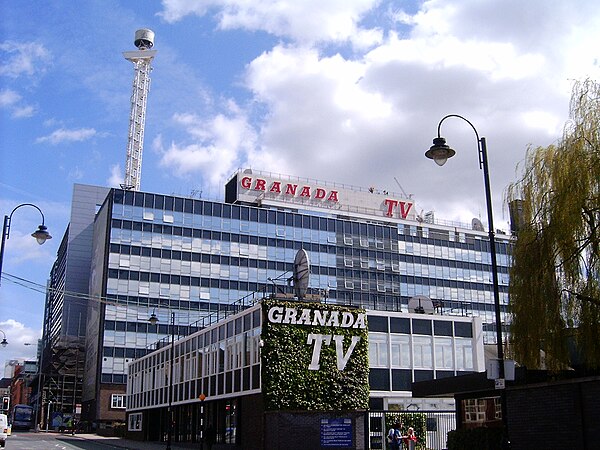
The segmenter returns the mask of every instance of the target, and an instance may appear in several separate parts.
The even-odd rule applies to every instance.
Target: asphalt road
[[[8,438],[6,444],[6,450],[73,450],[77,449],[96,450],[122,449],[122,447],[113,446],[108,443],[96,442],[72,436],[55,433],[14,432]]]

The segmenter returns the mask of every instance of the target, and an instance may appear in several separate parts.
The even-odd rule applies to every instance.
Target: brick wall
[[[581,449],[600,449],[600,421],[597,416],[600,409],[600,377],[582,379],[512,388],[507,390],[507,413],[511,450],[556,448]]]

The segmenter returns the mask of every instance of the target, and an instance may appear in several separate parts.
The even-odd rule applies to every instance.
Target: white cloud
[[[247,159],[247,155],[251,153],[255,146],[256,136],[248,124],[246,118],[234,103],[229,103],[227,114],[217,114],[214,118],[204,119],[192,114],[178,114],[173,117],[174,122],[184,128],[189,136],[188,142],[184,143],[172,142],[168,148],[164,150],[161,139],[155,139],[153,145],[154,149],[162,153],[160,164],[164,167],[172,169],[178,176],[189,177],[195,174],[202,174],[209,184],[221,182],[237,167],[235,162]]]
[[[92,128],[69,129],[61,128],[56,130],[49,135],[41,137],[36,139],[35,143],[43,143],[47,142],[54,146],[65,142],[82,142],[98,135],[97,131]]]
[[[119,187],[124,181],[124,176],[121,168],[119,164],[111,166],[110,171],[110,176],[107,181],[108,186],[115,187]]]
[[[453,112],[469,119],[488,140],[495,209],[500,214],[504,187],[515,178],[515,166],[523,157],[528,144],[547,145],[560,136],[561,124],[565,122],[571,81],[587,73],[599,73],[598,58],[589,50],[600,38],[600,21],[594,2],[585,1],[576,9],[566,1],[558,1],[550,9],[544,1],[481,2],[477,0],[450,3],[439,0],[420,2],[415,13],[397,9],[386,14],[377,2],[301,2],[214,1],[199,2],[163,1],[163,18],[173,24],[188,15],[215,17],[221,29],[259,30],[292,40],[267,50],[248,64],[242,81],[251,94],[253,102],[245,113],[256,131],[256,144],[237,156],[225,153],[226,167],[232,157],[255,168],[398,191],[393,177],[397,177],[407,191],[414,193],[423,210],[435,209],[438,217],[471,219],[482,215],[484,199],[474,137],[467,124],[448,119],[442,131],[460,154],[442,169],[431,166],[422,154],[430,144],[440,118]],[[219,155],[210,118],[198,125],[197,113],[177,117],[197,142],[173,144],[162,160],[184,177],[197,167],[209,167]],[[346,43],[354,43],[353,53],[348,51]]]
[[[0,91],[0,107],[12,106],[17,103],[21,100],[21,96],[16,92],[10,89],[4,89]]]
[[[50,52],[41,44],[34,42],[23,42],[5,41],[0,44],[0,54],[2,61],[0,64],[0,75],[16,78],[22,75],[31,76],[36,74],[45,72],[51,60]]]
[[[20,94],[10,89],[4,89],[0,91],[0,108],[4,108],[10,112],[11,117],[19,119],[20,118],[24,118],[31,117],[35,114],[36,110],[33,106],[29,105],[25,105],[21,103],[22,98]]]
[[[265,0],[258,2],[253,2],[230,0],[212,0],[197,2],[178,0],[162,0],[164,10],[160,14],[167,22],[174,23],[189,15],[203,16],[213,11],[221,29],[244,29],[254,31],[260,30],[281,37],[287,37],[299,42],[352,42],[359,48],[364,48],[380,42],[382,37],[381,31],[376,29],[363,29],[359,25],[362,16],[378,4],[380,0],[305,0],[301,1],[289,0]]]
[[[25,118],[32,117],[34,116],[36,112],[36,108],[35,107],[30,105],[25,105],[27,106],[20,106],[13,109],[12,116],[15,118]]]
[[[8,345],[2,349],[2,355],[6,361],[13,360],[17,360],[21,361],[34,358],[37,350],[37,342],[41,337],[42,331],[28,327],[21,322],[12,318],[5,318],[0,324],[0,328],[5,334]],[[8,312],[5,316],[11,316]]]

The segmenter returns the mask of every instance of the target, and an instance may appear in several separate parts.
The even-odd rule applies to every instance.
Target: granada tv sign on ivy
[[[365,310],[324,304],[273,300],[264,300],[263,304],[262,359],[262,385],[268,409],[346,410],[367,408],[369,389],[368,382],[368,345],[367,318]]]

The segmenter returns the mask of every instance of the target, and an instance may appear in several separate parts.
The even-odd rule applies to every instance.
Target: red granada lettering
[[[256,179],[254,190],[260,190],[264,191],[266,190],[265,186],[266,184],[266,180],[262,179]]]
[[[289,182],[286,186],[286,190],[285,194],[295,196],[298,185],[289,184]]]
[[[271,188],[270,187],[270,192],[279,193],[280,195],[281,191],[281,182],[277,181],[275,181],[274,183],[273,181]]]
[[[386,216],[391,217],[393,216],[393,211],[394,207],[398,205],[398,201],[391,199],[386,199],[385,198],[384,203],[387,207]]]
[[[400,215],[402,219],[406,219],[407,216],[413,204],[412,203],[402,202],[402,201],[399,203],[400,207]]]
[[[250,189],[251,185],[251,180],[253,180],[249,177],[243,177],[241,181],[241,186],[245,189]]]
[[[335,202],[339,202],[338,197],[338,191],[331,191],[329,196],[327,200],[330,201]]]
[[[321,199],[325,198],[326,192],[325,190],[321,188],[317,188],[315,192],[315,199]]]
[[[301,191],[301,192],[299,196],[302,197],[306,197],[310,198],[311,194],[310,193],[310,187],[308,186],[304,186]]]

